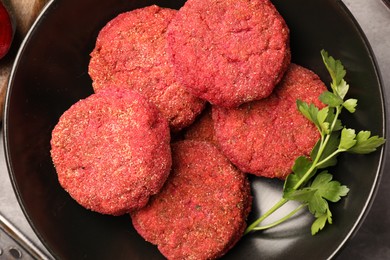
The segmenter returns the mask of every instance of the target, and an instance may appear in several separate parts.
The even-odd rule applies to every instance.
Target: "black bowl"
[[[156,3],[164,7],[179,8],[185,1],[73,0],[57,0],[50,2],[29,33],[20,50],[13,69],[6,99],[4,134],[7,161],[13,185],[22,208],[28,220],[42,242],[55,257],[61,259],[163,259],[156,247],[144,241],[135,231],[128,216],[116,217],[102,215],[86,210],[80,206],[59,186],[49,153],[51,132],[61,114],[74,103],[92,93],[91,81],[87,73],[89,54],[93,48],[98,31],[111,19],[121,12]],[[385,136],[385,116],[383,96],[380,78],[371,48],[358,25],[341,1],[331,0],[297,0],[293,1],[273,0],[274,4],[283,16],[291,30],[292,61],[316,71],[326,83],[331,82],[320,57],[320,50],[325,49],[333,56],[342,60],[348,71],[347,79],[351,87],[349,95],[359,100],[358,112],[344,117],[344,123],[356,129],[368,129],[381,136]],[[369,207],[375,193],[384,162],[384,149],[364,156],[349,155],[341,156],[337,167],[332,169],[336,179],[349,186],[350,190],[349,196],[333,206],[334,223],[314,237],[310,234],[311,216],[304,212],[285,224],[265,232],[260,232],[245,237],[224,257],[242,259],[322,259],[334,256],[357,229]],[[252,219],[269,208],[281,195],[282,181],[257,178],[251,178],[255,197]]]

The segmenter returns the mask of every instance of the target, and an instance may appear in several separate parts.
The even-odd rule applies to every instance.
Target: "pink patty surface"
[[[168,120],[172,129],[177,131],[192,123],[195,118],[202,110],[204,106],[204,102],[191,94],[175,79],[166,51],[166,28],[178,11],[153,5],[147,7],[134,10],[119,15],[104,26],[97,38],[95,47],[91,54],[91,58],[89,66],[89,73],[92,79],[95,92],[108,88],[119,85],[125,88],[136,90],[144,95],[159,108],[162,113]]]
[[[63,113],[52,132],[51,147],[51,155],[61,185],[78,203],[88,209],[105,214],[120,215],[142,207],[148,202],[150,195],[158,193],[170,173],[171,160],[169,126],[166,120],[161,114],[156,107],[139,94],[131,91],[118,91],[108,90],[94,94],[76,103]]]
[[[226,109],[218,107],[213,107],[212,112],[216,137],[223,153],[242,171],[260,176],[284,179],[291,171],[295,159],[299,156],[307,156],[319,138],[319,134],[315,126],[298,111],[295,100],[299,99],[308,103],[313,103],[320,108],[324,106],[318,99],[319,95],[326,90],[326,86],[314,72],[292,63],[286,74],[271,96],[266,99],[245,104],[235,109]]]
[[[289,45],[289,30],[284,20],[269,0],[227,0],[223,1],[207,0],[188,0],[173,19],[168,28],[168,53],[173,64],[175,73],[178,79],[192,93],[216,105],[227,107],[236,107],[242,103],[267,97],[282,77],[290,62],[291,55]]]
[[[211,112],[212,112],[210,103],[209,105],[208,103],[205,109],[200,116],[196,119],[194,123],[184,130],[184,137],[187,141],[188,140],[207,141],[216,144],[217,142],[216,138],[215,137],[212,116]]]
[[[194,141],[180,141],[172,144],[172,154],[173,164],[171,174],[161,192],[152,198],[146,207],[131,214],[133,223],[137,231],[148,241],[157,245],[162,254],[169,259],[214,259],[221,256],[239,240],[246,226],[246,218],[249,213],[252,202],[249,183],[245,174],[237,170],[221,153],[217,148],[208,142]]]

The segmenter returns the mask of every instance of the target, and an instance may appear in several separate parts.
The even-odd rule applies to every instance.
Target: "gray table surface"
[[[387,162],[375,199],[369,212],[362,225],[354,237],[351,238],[336,259],[390,259],[390,201],[388,198],[388,190],[390,190],[390,159]],[[367,36],[375,55],[382,75],[387,108],[389,107],[390,97],[390,11],[381,0],[342,0],[350,10]],[[34,233],[23,214],[15,196],[10,182],[5,160],[2,137],[0,143],[0,212],[40,249],[47,253],[47,252]]]

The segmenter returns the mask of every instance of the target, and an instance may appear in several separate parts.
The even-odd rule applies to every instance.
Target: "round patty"
[[[142,207],[148,202],[150,196],[157,193],[163,185],[169,174],[171,164],[170,139],[168,123],[155,106],[138,93],[127,91],[120,91],[108,90],[99,92],[79,101],[69,108],[60,118],[52,133],[51,146],[51,155],[61,185],[78,203],[88,209],[105,214],[120,215]]]
[[[173,64],[175,73],[178,79],[192,93],[216,105],[227,107],[236,107],[242,103],[267,97],[282,77],[290,62],[289,29],[281,16],[269,0],[227,0],[223,1],[207,0],[188,0],[179,11],[168,27],[168,53]]]
[[[191,94],[175,79],[166,51],[166,29],[171,20],[178,11],[153,5],[147,7],[134,10],[119,15],[108,23],[100,32],[96,41],[96,46],[92,52],[89,67],[89,73],[92,79],[95,92],[114,86],[123,86],[124,88],[136,90],[144,95],[159,108],[162,113],[169,121],[172,130],[177,131],[192,123],[195,118],[202,110],[204,106],[204,102]]]
[[[299,99],[308,103],[313,103],[321,109],[324,105],[317,99],[321,93],[326,90],[326,86],[314,72],[292,63],[285,76],[272,95],[266,99],[245,104],[235,109],[228,109],[213,107],[212,114],[216,138],[223,153],[242,171],[260,176],[284,179],[291,171],[295,159],[299,156],[308,156],[320,136],[315,126],[300,113],[296,105],[296,100]]]
[[[252,200],[249,183],[245,174],[237,170],[216,147],[207,142],[193,141],[180,141],[172,145],[172,156],[173,162],[171,174],[161,192],[152,198],[146,207],[131,214],[134,226],[141,236],[150,242],[157,245],[161,253],[169,259],[214,259],[221,256],[234,246],[241,237],[246,227],[246,218],[250,211]]]

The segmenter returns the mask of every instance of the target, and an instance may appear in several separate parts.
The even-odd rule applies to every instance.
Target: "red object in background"
[[[0,59],[4,57],[7,53],[10,48],[12,42],[13,36],[13,28],[11,18],[7,10],[1,1],[0,2]]]

